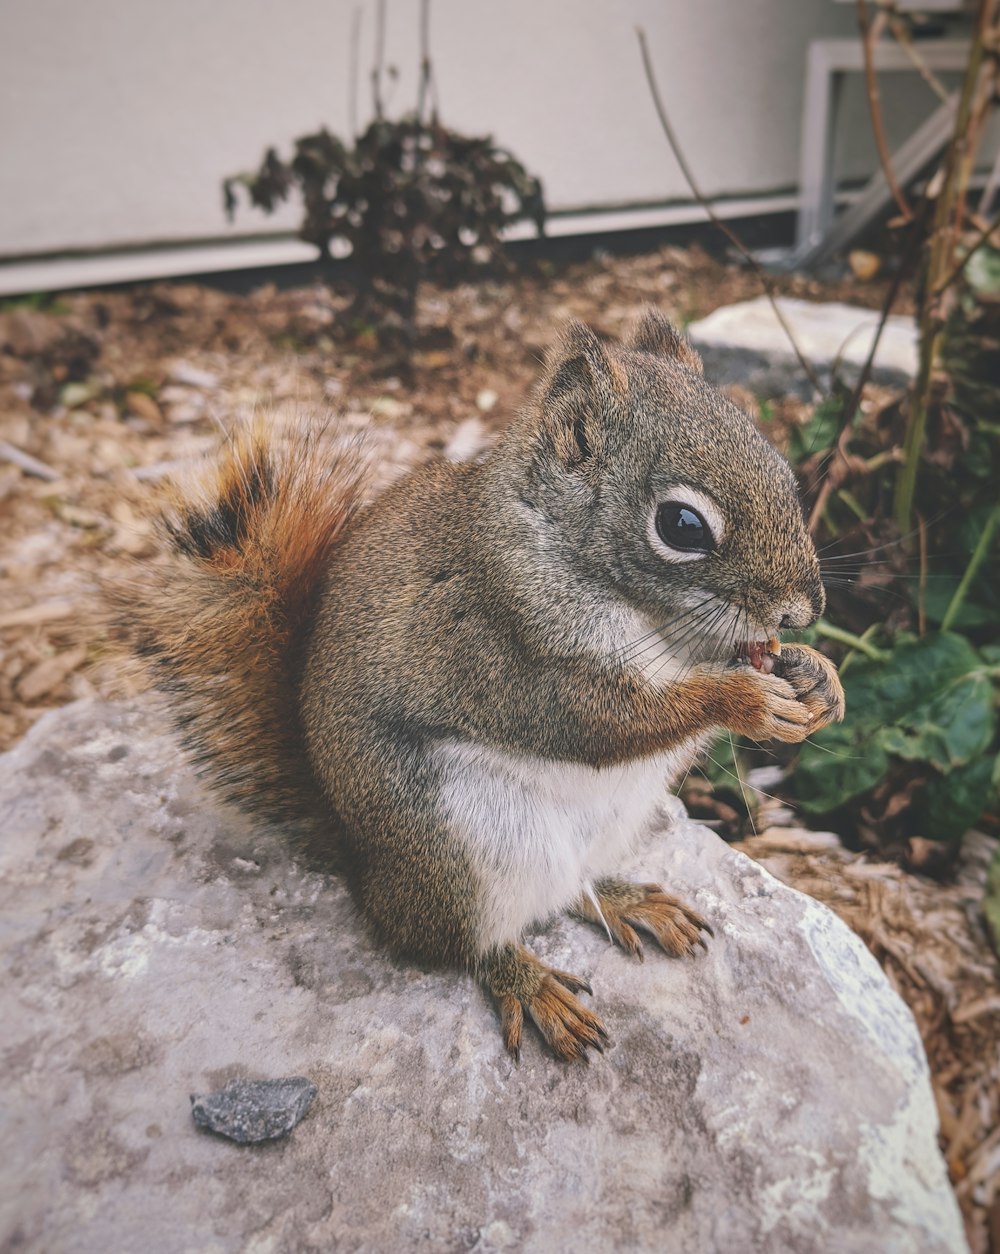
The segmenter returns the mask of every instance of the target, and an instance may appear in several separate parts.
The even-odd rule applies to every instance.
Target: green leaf
[[[944,841],[959,840],[967,830],[975,825],[989,805],[995,791],[991,777],[994,763],[990,757],[980,757],[969,764],[953,769],[946,775],[935,775],[930,778],[925,788],[913,801],[920,818],[918,833],[929,839]]]
[[[844,405],[839,398],[832,397],[819,403],[806,423],[800,428],[793,428],[789,446],[789,458],[796,463],[817,452],[830,448],[838,437],[844,423]]]
[[[902,720],[952,682],[981,667],[979,655],[964,637],[951,633],[929,635],[921,639],[900,639],[888,660],[858,659],[844,680],[848,717],[852,722],[859,721],[872,726],[884,727]]]
[[[888,768],[888,757],[880,745],[869,743],[864,726],[845,723],[827,726],[802,745],[794,777],[797,800],[803,809],[812,813],[829,812],[854,797],[867,791],[880,781]]]
[[[900,638],[887,659],[858,658],[844,678],[847,714],[844,724],[827,726],[802,746],[794,777],[795,791],[804,811],[827,813],[873,788],[887,772],[893,755],[908,761],[926,762],[929,768],[946,775],[976,763],[990,748],[996,733],[995,690],[980,655],[965,638],[950,632],[918,638]],[[966,792],[980,785],[980,774],[972,773],[966,782]]]
[[[981,671],[963,677],[938,690],[929,700],[900,715],[896,723],[884,729],[878,737],[884,749],[909,761],[924,760],[943,771],[966,764],[990,747],[995,730],[994,698],[993,685]]]
[[[972,288],[979,293],[995,294],[1000,291],[1000,251],[987,246],[979,248],[967,262],[964,269],[964,276]]]

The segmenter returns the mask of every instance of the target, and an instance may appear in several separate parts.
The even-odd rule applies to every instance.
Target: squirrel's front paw
[[[757,741],[776,740],[795,743],[804,740],[815,728],[811,709],[800,700],[792,683],[774,673],[766,673],[749,666],[739,666],[727,670],[721,678],[718,696],[718,723],[727,729]]]
[[[771,673],[746,665],[728,668],[722,679],[719,705],[721,725],[757,741],[775,739],[793,743],[801,741],[830,722],[844,718],[844,694],[835,667],[825,656],[808,646],[795,644],[783,647]]]
[[[601,1020],[579,1003],[574,994],[581,991],[591,992],[587,982],[566,972],[549,967],[521,945],[506,945],[493,952],[483,963],[483,980],[498,1002],[505,1046],[515,1059],[519,1058],[524,1014],[526,1010],[555,1055],[565,1061],[583,1060],[589,1047],[601,1052],[609,1037]]]
[[[791,644],[782,648],[779,661],[780,674],[795,691],[798,701],[808,709],[813,719],[808,732],[813,733],[831,722],[843,720],[845,709],[844,692],[836,669],[832,662],[817,650],[805,645]]]

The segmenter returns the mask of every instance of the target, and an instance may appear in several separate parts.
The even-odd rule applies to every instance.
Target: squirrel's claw
[[[551,976],[573,993],[585,992],[592,997],[593,989],[589,982],[581,977],[577,977],[567,972],[553,968],[548,970]]]
[[[697,944],[707,951],[703,933],[714,936],[712,928],[700,914],[665,892],[657,884],[634,884],[620,880],[608,879],[598,883],[594,888],[599,910],[585,896],[577,905],[576,912],[586,919],[606,926],[615,942],[631,955],[643,960],[643,948],[636,929],[641,929],[653,935],[662,949],[673,956],[691,954]]]
[[[799,702],[809,711],[811,718],[810,732],[814,732],[829,723],[843,719],[845,710],[843,689],[837,671],[832,662],[816,650],[804,645],[790,645],[782,652],[782,675],[794,688]]]
[[[498,1001],[504,1045],[515,1061],[519,1061],[525,1010],[557,1058],[566,1061],[586,1060],[588,1048],[602,1052],[609,1039],[607,1031],[599,1018],[580,1004],[574,993],[591,990],[588,982],[567,972],[548,967],[523,947],[510,945],[504,947],[485,962],[484,979]]]
[[[514,1059],[515,1063],[520,1063],[520,1052],[523,1024],[523,1012],[520,1001],[514,996],[508,995],[499,999],[499,1005],[501,1020],[501,1029],[505,1047]]]

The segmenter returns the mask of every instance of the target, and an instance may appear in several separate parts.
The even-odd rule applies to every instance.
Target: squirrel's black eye
[[[714,547],[714,539],[710,528],[700,513],[690,506],[675,502],[665,502],[658,507],[656,515],[656,528],[658,536],[666,545],[677,550],[687,552],[711,552]]]

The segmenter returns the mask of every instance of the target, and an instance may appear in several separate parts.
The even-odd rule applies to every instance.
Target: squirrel
[[[361,913],[393,954],[471,972],[496,999],[505,1048],[519,1057],[525,1012],[558,1059],[580,1059],[609,1040],[603,1021],[578,999],[588,981],[545,964],[521,942],[526,927],[564,910],[595,923],[629,954],[642,958],[641,930],[670,955],[687,954],[712,931],[706,919],[657,885],[626,882],[618,871],[660,809],[664,785],[676,780],[721,728],[759,740],[796,742],[843,714],[843,693],[833,663],[809,646],[779,643],[780,632],[810,626],[825,608],[820,570],[789,466],[734,403],[704,379],[700,358],[668,320],[651,308],[621,344],[606,342],[584,324],[572,322],[552,349],[529,403],[488,452],[465,464],[435,460],[374,495],[357,451],[334,451],[313,431],[285,444],[257,429],[233,439],[201,495],[180,498],[166,522],[172,560],[147,567],[142,588],[120,592],[112,611],[117,630],[168,697],[183,737],[216,793],[263,820],[300,828],[338,850]]]

